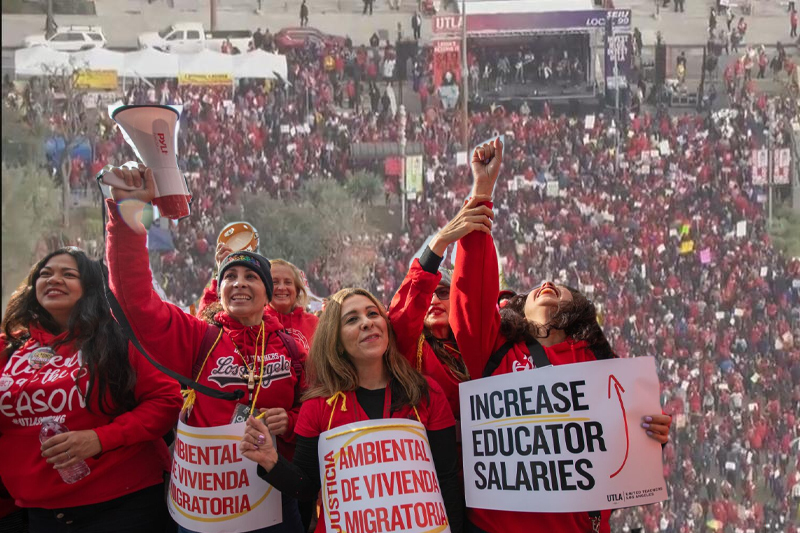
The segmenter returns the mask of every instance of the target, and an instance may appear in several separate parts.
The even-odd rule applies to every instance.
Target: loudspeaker
[[[655,50],[655,85],[663,85],[666,78],[666,45],[662,44],[657,44]]]
[[[121,128],[128,143],[142,162],[153,171],[156,188],[156,196],[152,202],[159,210],[162,216],[176,220],[189,215],[191,198],[184,176],[178,167],[176,150],[177,146],[177,134],[180,112],[171,106],[153,105],[124,105],[113,110],[111,117]],[[111,172],[105,172],[99,179],[105,184],[128,190],[132,189]]]
[[[417,42],[413,40],[411,41],[397,41],[397,48],[396,77],[401,81],[408,80],[408,69],[409,59],[412,59],[416,56],[418,47]]]

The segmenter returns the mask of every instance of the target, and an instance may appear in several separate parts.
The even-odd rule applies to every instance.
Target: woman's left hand
[[[669,432],[672,420],[671,415],[659,414],[644,417],[643,422],[641,426],[645,429],[648,436],[662,444],[666,444],[669,439]]]
[[[57,435],[44,442],[41,447],[43,457],[47,459],[47,463],[55,465],[54,468],[61,469],[70,467],[85,459],[93,457],[102,452],[102,447],[99,438],[94,430],[85,430],[81,431],[72,431]]]
[[[259,409],[259,414],[266,413],[266,414],[263,418],[264,423],[268,428],[270,433],[274,435],[282,435],[288,430],[288,415],[284,408],[275,408],[263,409]]]

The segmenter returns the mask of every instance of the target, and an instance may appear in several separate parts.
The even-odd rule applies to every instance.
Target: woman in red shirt
[[[169,452],[162,437],[172,429],[182,402],[177,383],[158,371],[130,346],[111,314],[105,299],[103,266],[75,247],[56,250],[34,265],[28,277],[10,299],[2,325],[2,350],[0,357],[0,469],[3,485],[18,506],[28,510],[30,531],[45,533],[64,530],[132,532],[163,530],[169,520],[164,498],[163,475],[169,468]],[[67,431],[39,443],[41,425],[48,416],[66,426]],[[59,472],[84,462],[90,473],[71,484],[64,481]]]
[[[478,206],[478,199],[471,199],[447,225],[435,235],[420,257],[414,260],[406,277],[392,300],[389,310],[389,317],[396,335],[399,350],[413,366],[424,375],[431,377],[443,390],[456,419],[460,419],[458,385],[470,378],[449,324],[451,272],[439,267],[448,246],[468,233],[476,230],[490,233],[492,212],[487,206]]]
[[[532,335],[541,344],[550,363],[554,365],[567,364],[615,357],[597,322],[595,307],[582,295],[573,289],[546,282],[528,293],[513,297],[503,309],[502,317],[496,306],[499,290],[496,252],[491,235],[473,231],[460,240],[453,280],[451,324],[463,357],[472,378],[533,369],[527,342]],[[467,508],[468,530],[472,533],[581,533],[588,531],[609,532],[610,511],[562,513],[533,513]],[[498,140],[475,149],[472,160],[474,183],[472,195],[488,203],[502,163],[502,143]],[[663,444],[667,442],[671,417],[657,413],[646,418],[642,425],[649,436]],[[499,362],[491,357],[509,341],[512,345]]]
[[[255,409],[268,414],[266,419],[272,433],[278,436],[278,446],[285,455],[293,453],[295,424],[299,411],[303,377],[301,352],[291,337],[283,332],[279,321],[264,311],[272,296],[273,287],[268,260],[259,254],[243,251],[228,255],[222,263],[218,277],[222,310],[206,321],[193,316],[162,300],[153,289],[144,228],[139,221],[143,205],[155,197],[155,184],[152,171],[142,166],[134,170],[114,168],[113,172],[136,190],[124,191],[111,186],[112,199],[107,200],[109,219],[106,251],[110,274],[110,287],[143,347],[166,366],[204,385],[228,392],[241,391],[240,400],[219,399],[190,392],[181,419],[188,426],[204,428],[229,425],[244,419]],[[283,497],[283,523],[257,530],[268,533],[300,533],[302,526],[295,499]]]
[[[296,428],[297,445],[293,463],[289,463],[272,445],[268,427],[259,420],[250,417],[247,430],[239,448],[244,457],[259,463],[259,475],[282,492],[302,500],[315,500],[320,489],[318,442],[321,434],[333,428],[356,422],[375,419],[416,419],[425,427],[451,531],[457,533],[462,532],[463,495],[459,487],[457,455],[451,452],[455,447],[455,422],[443,393],[436,383],[414,371],[396,348],[395,335],[383,306],[373,295],[362,289],[343,289],[331,297],[322,315],[308,362],[308,388]],[[316,533],[326,532],[325,519],[320,519],[317,524]]]

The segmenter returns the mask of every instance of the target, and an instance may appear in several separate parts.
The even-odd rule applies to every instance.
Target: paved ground
[[[174,22],[185,21],[197,21],[209,24],[209,0],[156,0],[151,4],[143,0],[103,0],[97,2],[97,16],[73,16],[59,15],[56,19],[60,25],[77,24],[97,24],[103,27],[112,47],[136,47],[136,36],[141,32],[158,29]],[[401,11],[394,11],[389,8],[388,0],[375,0],[373,16],[362,16],[362,0],[309,0],[310,14],[310,25],[326,32],[349,35],[355,43],[366,42],[373,32],[382,30],[395,39],[398,22],[402,24],[404,35],[410,34],[410,18],[417,5],[415,0],[401,0]],[[667,44],[676,45],[702,45],[705,41],[709,7],[714,4],[713,0],[685,0],[686,13],[674,13],[671,8],[660,10],[659,17],[655,18],[655,3],[651,0],[616,0],[617,7],[633,9],[633,25],[641,29],[646,44],[654,44],[656,31],[661,31]],[[217,0],[218,8],[217,24],[219,29],[234,29],[264,27],[274,32],[286,26],[296,26],[299,21],[299,2],[295,0],[263,0],[261,12],[257,13],[258,0]],[[747,39],[751,43],[774,43],[778,38],[788,42],[789,29],[787,9],[776,0],[753,0],[753,14],[746,17],[749,25]],[[43,31],[45,19],[44,15],[2,15],[2,47],[18,47],[26,35]],[[423,20],[422,41],[430,40],[430,18]],[[175,7],[168,7],[170,1]]]

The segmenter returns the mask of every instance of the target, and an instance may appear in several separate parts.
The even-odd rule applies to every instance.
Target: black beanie
[[[221,285],[225,271],[232,266],[244,266],[256,272],[262,281],[266,289],[268,301],[272,301],[273,289],[273,284],[269,260],[257,253],[248,251],[238,251],[230,254],[222,261],[218,275],[218,287]]]

